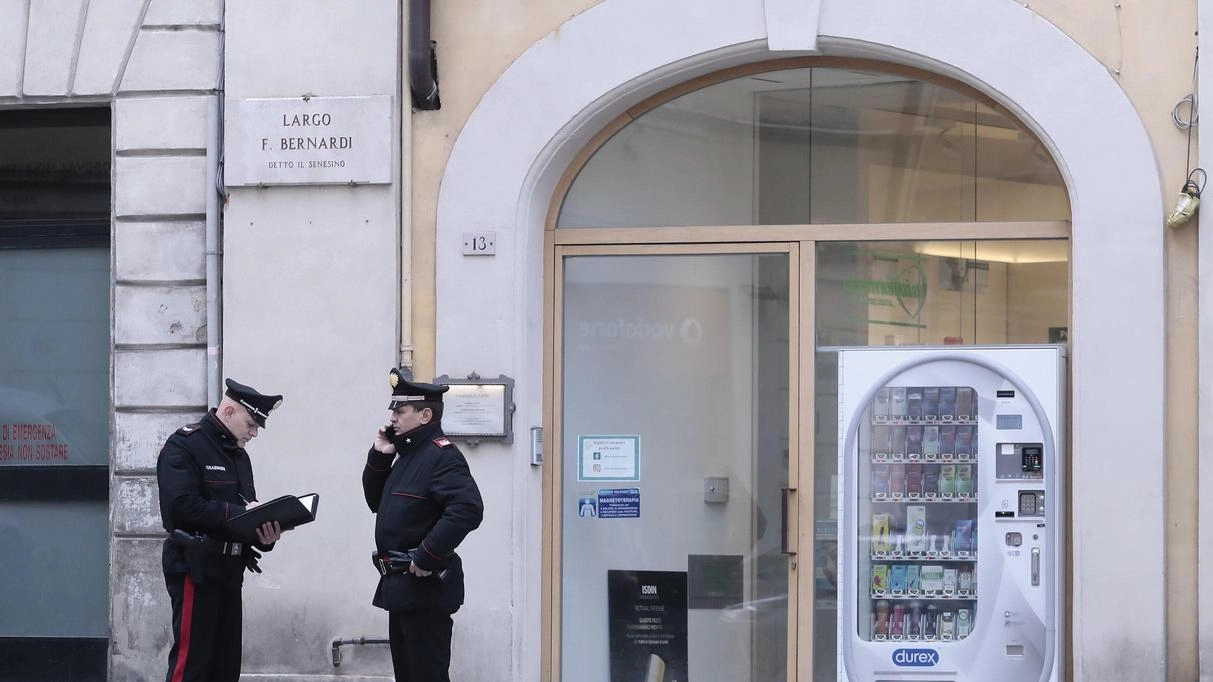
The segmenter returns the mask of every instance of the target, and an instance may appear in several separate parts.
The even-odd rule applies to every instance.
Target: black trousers
[[[238,682],[240,676],[242,639],[242,600],[240,587],[227,588],[208,582],[196,583],[186,574],[166,574],[165,579],[172,606],[172,624],[173,644],[170,650],[166,682]]]
[[[389,612],[389,637],[395,678],[396,682],[449,682],[449,671],[453,622],[451,614],[444,610],[435,609]]]

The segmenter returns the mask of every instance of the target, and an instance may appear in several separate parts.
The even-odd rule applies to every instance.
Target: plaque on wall
[[[324,184],[388,184],[392,179],[394,140],[392,98],[389,94],[352,97],[316,97],[232,99],[225,100],[224,182],[226,186],[313,185]]]
[[[494,379],[483,378],[473,372],[465,379],[453,379],[446,375],[435,377],[433,383],[450,386],[444,395],[443,428],[445,435],[475,443],[483,439],[494,440],[507,444],[513,443],[512,416],[514,411],[513,394],[514,379],[502,375]]]
[[[674,571],[648,571],[608,570],[610,682],[632,682],[652,680],[656,682],[685,682],[688,678],[687,573]]]

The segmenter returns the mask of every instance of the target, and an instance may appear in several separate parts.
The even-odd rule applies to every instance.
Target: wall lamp
[[[1206,178],[1205,170],[1197,168],[1190,173],[1184,185],[1179,193],[1179,197],[1174,208],[1167,218],[1166,224],[1172,228],[1176,228],[1186,223],[1197,210],[1200,202],[1200,197]]]

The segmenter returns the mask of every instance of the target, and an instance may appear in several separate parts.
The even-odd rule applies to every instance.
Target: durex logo
[[[911,649],[899,648],[894,651],[892,655],[892,661],[896,666],[911,667],[931,667],[939,664],[939,652],[929,649]]]

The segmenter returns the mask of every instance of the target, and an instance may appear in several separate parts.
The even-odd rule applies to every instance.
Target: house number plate
[[[463,255],[473,256],[490,255],[495,255],[495,231],[488,231],[484,232],[469,232],[463,233]]]

